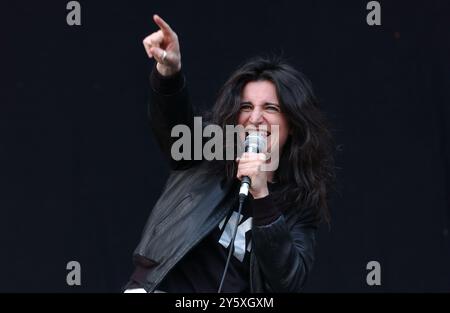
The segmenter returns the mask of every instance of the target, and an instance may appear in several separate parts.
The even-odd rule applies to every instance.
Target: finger
[[[155,22],[160,28],[165,35],[173,36],[173,31],[171,28],[162,18],[155,14],[153,17]]]
[[[248,152],[246,152],[242,154],[241,159],[244,160],[257,160],[261,159],[260,153]]]
[[[249,164],[259,164],[264,163],[264,161],[257,159],[240,159],[239,164],[239,165],[244,164],[248,165]]]
[[[153,46],[160,47],[164,40],[164,35],[162,31],[160,30],[150,35],[149,38],[150,45]]]
[[[245,176],[247,176],[251,178],[253,180],[258,174],[258,169],[253,167],[249,168],[243,168],[238,171],[237,178],[240,179]]]
[[[251,153],[242,157],[242,160],[246,162],[261,161],[266,161],[267,159],[267,155],[264,153]]]
[[[147,53],[150,58],[152,57],[152,55],[150,51],[151,44],[150,37],[151,36],[148,36],[144,38],[143,43],[145,49]]]
[[[162,42],[164,38],[164,37],[161,31],[158,31],[148,36],[143,40],[143,44],[146,51],[149,57],[152,58],[153,56],[151,49],[153,47],[159,47]]]
[[[263,164],[264,162],[263,160],[255,159],[243,159],[239,160],[239,166],[247,166]]]
[[[143,44],[147,54],[149,58],[152,58],[153,56],[151,52],[151,48],[150,46],[146,44],[145,39],[143,43]]]
[[[261,168],[261,164],[251,164],[247,165],[243,165],[239,166],[239,171],[249,171],[254,173],[258,173],[259,172]]]
[[[247,161],[261,160],[266,161],[268,157],[269,156],[265,153],[258,153],[250,152],[246,152],[241,155],[241,156],[236,158],[236,161],[249,162]]]
[[[240,170],[238,170],[236,176],[237,179],[241,180],[242,178],[242,176]]]
[[[168,59],[169,57],[169,53],[166,51],[158,47],[151,47],[150,50],[152,54],[158,63],[165,64],[165,65],[169,63]],[[164,53],[166,53],[166,57],[164,59]]]
[[[271,153],[267,152],[264,153],[265,157],[265,163],[268,163],[271,159]]]
[[[164,36],[161,30],[155,32],[148,36],[143,40],[143,44],[150,47],[154,46],[158,47],[162,44],[164,40]]]

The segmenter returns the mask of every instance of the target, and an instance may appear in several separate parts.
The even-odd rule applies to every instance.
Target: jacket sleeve
[[[184,74],[180,71],[171,76],[165,77],[159,74],[154,65],[150,78],[150,91],[148,109],[148,115],[150,122],[152,131],[155,137],[156,141],[166,158],[168,159],[171,170],[187,169],[193,162],[189,160],[181,160],[177,161],[172,158],[171,151],[172,144],[179,139],[171,136],[172,128],[176,125],[186,125],[192,131],[194,114],[190,103]]]
[[[284,292],[289,293],[296,292],[300,292],[306,281],[314,263],[314,253],[315,239],[317,228],[317,222],[305,214],[301,215],[293,225],[289,228],[284,215],[277,210],[269,197],[253,201],[254,220],[252,230],[252,243],[255,255],[265,281],[270,289],[266,292]],[[262,199],[266,203],[261,203]]]

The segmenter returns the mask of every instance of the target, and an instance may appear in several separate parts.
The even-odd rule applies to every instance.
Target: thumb
[[[153,55],[157,62],[163,64],[167,63],[167,58],[168,54],[167,51],[164,50],[158,47],[151,47],[150,50],[151,54]],[[166,53],[166,56],[163,61],[163,58],[165,53]]]

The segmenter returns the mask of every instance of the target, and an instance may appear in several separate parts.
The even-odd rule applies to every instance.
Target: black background
[[[325,226],[320,230],[316,263],[306,288],[307,292],[450,292],[449,184],[450,114],[450,44],[450,1],[380,1],[382,26],[367,26],[367,1],[174,1],[80,1],[82,26],[67,26],[67,1],[10,1],[2,6],[0,149],[0,292],[119,292],[132,270],[131,256],[147,217],[164,184],[168,169],[152,138],[146,116],[148,76],[151,65],[142,46],[142,38],[156,30],[151,14],[158,13],[169,22],[180,38],[183,64],[194,104],[205,109],[212,104],[219,88],[234,69],[251,56],[270,53],[281,54],[311,79],[324,110],[331,121],[337,144],[338,190],[331,203],[333,219],[330,230]],[[70,287],[66,285],[66,263],[72,260],[80,261],[82,286]],[[371,287],[366,284],[366,264],[373,259],[381,264],[381,286]]]

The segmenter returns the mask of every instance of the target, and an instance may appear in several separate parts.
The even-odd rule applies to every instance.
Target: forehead
[[[275,86],[272,82],[265,80],[260,81],[252,81],[247,83],[244,87],[242,91],[242,101],[261,101],[278,102],[277,94]]]

